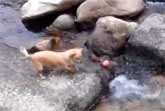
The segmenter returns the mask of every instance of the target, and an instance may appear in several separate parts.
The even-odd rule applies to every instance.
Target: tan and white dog
[[[50,50],[54,51],[56,49],[60,46],[60,40],[62,40],[58,37],[53,37],[55,38],[47,39],[43,40],[37,43],[34,47],[38,49],[39,51]]]
[[[82,56],[82,52],[83,48],[76,48],[70,49],[66,51],[62,52],[47,51],[43,51],[37,52],[33,54],[28,54],[27,50],[25,48],[21,47],[20,50],[20,52],[24,54],[26,58],[30,58],[32,61],[32,65],[33,63],[34,67],[37,71],[40,77],[43,77],[42,73],[45,66],[46,67],[53,68],[57,68],[68,71],[69,72],[74,73],[75,71],[75,64],[76,60],[80,60],[81,56]]]

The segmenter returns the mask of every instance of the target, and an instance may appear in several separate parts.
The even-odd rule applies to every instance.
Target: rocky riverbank
[[[130,18],[125,17],[130,14],[131,18],[141,11],[145,5],[142,0],[136,0],[139,7],[130,6],[137,10],[126,10],[121,13],[118,13],[118,5],[115,7],[105,8],[111,6],[107,1],[109,0],[103,0],[88,7],[90,0],[85,1],[79,0],[75,3],[70,0],[66,7],[60,7],[64,5],[59,4],[59,7],[50,7],[50,16],[45,15],[45,8],[42,10],[44,17],[37,14],[38,10],[28,12],[25,10],[31,10],[29,3],[24,7],[21,17],[20,8],[26,1],[2,0],[0,3],[0,55],[1,53],[0,62],[0,75],[1,79],[0,90],[0,110],[5,111],[55,111],[87,111],[87,109],[91,111],[101,98],[100,104],[93,110],[102,111],[114,110],[119,111],[124,109],[130,111],[133,109],[148,111],[148,110],[155,111],[160,111],[164,110],[164,94],[163,94],[165,86],[163,85],[164,77],[162,77],[162,71],[164,56],[163,57],[164,51],[163,41],[164,33],[164,15],[156,14],[150,15],[153,11],[146,12],[151,16],[145,15],[140,21],[134,19],[130,22]],[[82,63],[76,65],[77,67],[77,72],[75,75],[71,76],[63,72],[58,72],[54,71],[50,73],[46,79],[42,80],[36,77],[35,71],[32,66],[29,60],[20,60],[21,55],[19,51],[19,47],[22,46],[30,48],[43,39],[43,36],[50,36],[43,32],[37,33],[29,32],[22,23],[22,19],[27,28],[32,25],[52,34],[52,32],[59,31],[64,31],[62,39],[62,51],[74,47],[84,47],[85,49],[84,43],[88,43],[87,48],[99,56],[105,56],[114,61],[117,62],[118,66],[116,70],[112,72],[100,67],[99,63],[94,63],[87,57],[88,53],[87,49],[83,57]],[[124,105],[117,100],[111,99],[112,93],[109,89],[110,80],[124,74],[130,79],[141,81],[147,81],[147,79],[153,79],[158,81],[161,85],[161,91],[160,95],[151,101],[150,100],[136,99],[131,98],[130,101],[125,101]],[[109,15],[125,16],[123,19],[110,16]],[[109,11],[99,11],[102,10],[110,10],[114,8],[114,13],[109,13]],[[49,5],[42,1],[39,6]],[[38,15],[37,17],[31,16],[33,12]],[[152,76],[156,74],[161,74],[157,78]],[[52,16],[52,11],[59,12]],[[44,20],[53,21],[47,24]],[[155,9],[153,3],[151,9]],[[100,7],[99,10],[95,10],[96,7]],[[103,5],[103,1],[108,3]],[[77,12],[75,10],[80,5]],[[162,9],[160,13],[165,13]],[[33,0],[29,0],[29,2],[34,2]],[[39,26],[45,24],[42,28]],[[73,10],[69,10],[69,8],[73,8]],[[66,9],[68,9],[70,13],[67,12]],[[123,5],[124,10],[126,6]],[[38,19],[42,20],[37,22]],[[154,10],[155,13],[158,10]],[[156,37],[162,37],[159,39]],[[76,13],[78,17],[76,18]]]

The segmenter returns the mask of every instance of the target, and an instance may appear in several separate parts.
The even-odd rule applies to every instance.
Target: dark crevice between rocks
[[[92,19],[94,20],[87,21],[79,22],[76,20],[75,19],[75,24],[76,28],[79,32],[84,31],[93,31],[94,27],[95,29],[97,19]]]
[[[139,23],[143,22],[144,18],[145,20],[145,15],[146,17],[149,12],[148,11],[148,6],[146,6],[143,10],[136,15],[132,17],[124,17],[120,19],[124,19],[130,21],[135,21]],[[142,20],[141,21],[141,19],[142,19]]]
[[[28,17],[23,19],[22,21],[24,25],[25,25],[27,29],[34,32],[38,32],[42,31],[48,26],[52,24],[53,22],[59,15],[64,14],[74,14],[72,15],[76,16],[76,10],[78,6],[74,6],[73,8],[61,11],[54,11],[47,13],[39,15],[35,17],[28,18]],[[79,27],[78,24],[77,27]]]
[[[59,14],[53,13],[47,13],[41,16],[29,19],[29,18],[22,20],[23,23],[27,29],[34,32],[38,32],[42,31],[45,27],[50,25],[55,19],[58,15]]]

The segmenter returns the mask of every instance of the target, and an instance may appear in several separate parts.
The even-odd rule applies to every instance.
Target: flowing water
[[[131,100],[136,99],[134,100],[139,99],[154,99],[158,97],[160,95],[161,89],[159,85],[159,84],[154,81],[151,80],[153,79],[148,79],[148,81],[146,81],[143,83],[137,80],[133,79],[129,79],[124,75],[120,75],[113,79],[109,84],[109,88],[112,94],[111,96],[115,99],[117,99],[121,101]]]

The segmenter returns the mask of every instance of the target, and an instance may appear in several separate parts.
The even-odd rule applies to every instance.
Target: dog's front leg
[[[45,79],[45,76],[43,76],[43,71],[38,71],[37,74],[41,79]]]
[[[37,75],[42,79],[44,79],[43,72],[43,66],[40,62],[36,61],[32,61],[33,64],[37,71]]]
[[[72,64],[65,66],[65,68],[70,74],[74,74],[76,71],[75,66]]]

